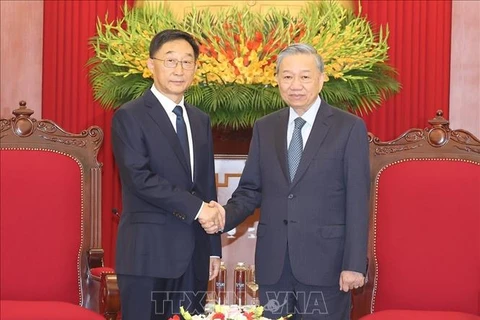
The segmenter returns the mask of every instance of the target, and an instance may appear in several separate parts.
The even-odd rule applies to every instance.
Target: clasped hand
[[[210,203],[205,203],[198,217],[198,220],[204,229],[208,234],[213,234],[223,230],[225,226],[225,210],[221,205],[214,201],[210,201]]]

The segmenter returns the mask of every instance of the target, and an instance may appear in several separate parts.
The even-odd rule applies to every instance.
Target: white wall
[[[450,127],[453,129],[463,128],[469,131],[480,138],[480,1],[460,1],[454,0],[452,3],[452,36],[450,92]]]
[[[41,120],[42,100],[42,64],[43,42],[43,0],[0,0],[0,27],[1,33],[0,56],[0,118],[10,118],[12,110],[16,109],[20,100],[27,100],[27,107],[35,111],[33,116]]]

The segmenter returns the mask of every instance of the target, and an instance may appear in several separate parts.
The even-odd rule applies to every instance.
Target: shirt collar
[[[174,109],[177,105],[180,105],[185,112],[184,100],[184,96],[178,104],[173,101],[167,97],[159,91],[157,89],[154,85],[152,85],[151,90],[152,92],[158,100],[168,114],[170,114]]]
[[[321,101],[320,97],[318,96],[316,100],[313,104],[301,117],[311,126],[313,126],[316,116],[320,107]],[[296,111],[291,107],[290,106],[289,119],[289,125],[292,125],[295,119],[300,116],[296,113]]]

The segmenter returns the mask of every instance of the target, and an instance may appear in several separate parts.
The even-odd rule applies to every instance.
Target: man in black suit
[[[214,278],[219,270],[221,251],[219,234],[208,235],[202,228],[200,222],[209,226],[211,234],[224,226],[224,217],[214,208],[209,207],[204,201],[216,200],[216,189],[214,175],[214,162],[210,120],[206,114],[184,101],[184,93],[193,81],[199,50],[197,43],[189,34],[176,30],[165,30],[156,35],[151,42],[147,64],[154,77],[154,85],[140,97],[125,104],[115,113],[112,124],[112,139],[114,155],[119,168],[122,186],[123,210],[118,231],[116,255],[116,268],[120,289],[123,320],[167,319],[170,315],[179,313],[180,304],[192,312],[202,312],[208,280]]]
[[[313,47],[303,44],[292,44],[278,55],[276,75],[281,96],[289,107],[264,117],[256,122],[247,161],[238,187],[226,205],[226,230],[233,228],[260,207],[260,219],[257,231],[257,240],[255,260],[260,302],[265,306],[265,317],[276,318],[282,315],[291,314],[304,319],[349,319],[350,307],[350,290],[363,285],[366,269],[369,187],[369,165],[367,132],[364,122],[358,117],[330,106],[318,96],[324,81],[324,68],[322,59]]]

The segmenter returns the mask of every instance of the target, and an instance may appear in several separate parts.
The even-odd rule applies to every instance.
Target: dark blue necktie
[[[188,138],[186,126],[186,124],[183,117],[183,111],[182,107],[177,105],[172,112],[176,114],[177,118],[176,119],[176,127],[177,135],[178,137],[186,159],[189,170],[191,170],[190,157]]]

